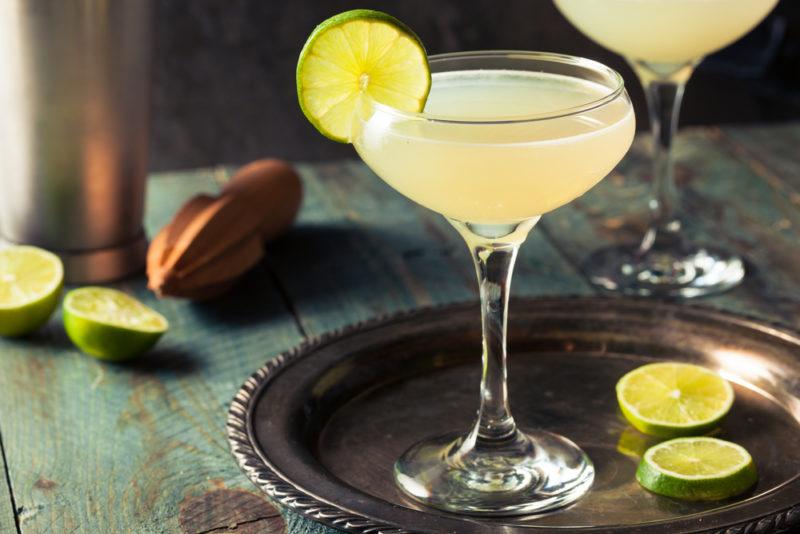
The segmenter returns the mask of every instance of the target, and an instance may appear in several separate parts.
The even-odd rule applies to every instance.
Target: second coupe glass
[[[749,31],[771,11],[779,0],[555,0],[556,5],[570,22],[590,38],[625,57],[633,68],[645,89],[654,144],[653,196],[648,200],[653,220],[641,242],[633,245],[600,249],[587,260],[584,268],[593,283],[609,290],[632,294],[691,298],[725,290],[739,283],[745,274],[741,258],[717,247],[688,242],[683,235],[677,194],[674,182],[671,150],[684,88],[694,69],[704,56],[733,42]]]

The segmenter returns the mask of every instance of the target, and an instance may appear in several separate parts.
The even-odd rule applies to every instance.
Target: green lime
[[[84,352],[101,359],[112,361],[120,361],[136,356],[151,348],[168,329],[168,321],[160,314],[125,293],[112,289],[97,287],[87,287],[69,291],[64,299],[63,310],[64,325],[68,335],[75,345]]]
[[[647,450],[638,467],[636,477],[641,485],[652,492],[665,496],[688,500],[721,500],[740,494],[752,486],[758,479],[756,467],[750,455],[742,446],[726,441],[709,437],[689,437],[669,440],[654,446]]]
[[[32,332],[44,324],[55,310],[63,284],[63,266],[59,258],[50,252],[31,246],[15,246],[0,250],[0,336],[19,336]]]
[[[383,12],[365,9],[356,9],[333,16],[317,26],[304,45],[297,64],[296,79],[299,104],[306,117],[324,135],[338,142],[350,142],[352,120],[361,95],[365,94],[378,102],[404,111],[418,112],[423,110],[431,86],[431,78],[425,49],[418,37],[402,22]]]
[[[644,365],[624,375],[616,385],[617,399],[623,414],[632,425],[643,433],[666,438],[703,434],[715,428],[731,408],[735,395],[730,384],[714,372],[696,365],[674,362],[664,362]]]

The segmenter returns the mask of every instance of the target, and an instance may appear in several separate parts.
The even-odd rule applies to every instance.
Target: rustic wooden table
[[[436,303],[477,298],[473,269],[464,245],[444,220],[393,192],[357,161],[299,166],[305,185],[305,201],[299,222],[289,234],[269,246],[269,257],[226,298],[201,305],[175,300],[157,301],[146,289],[142,276],[117,285],[164,312],[173,326],[154,352],[130,365],[110,365],[82,355],[67,340],[56,316],[44,330],[25,340],[0,340],[0,430],[4,476],[0,478],[0,532],[188,532],[192,533],[261,532],[323,533],[331,530],[289,512],[281,516],[247,480],[229,453],[224,428],[228,403],[245,378],[271,356],[310,336],[379,314]],[[702,303],[800,327],[800,123],[766,127],[697,129],[682,132],[677,145],[677,179],[683,192],[690,234],[738,250],[748,259],[746,283],[725,295],[703,299]],[[636,238],[643,230],[649,168],[642,138],[616,172],[584,197],[546,216],[524,246],[514,278],[514,295],[590,294],[594,292],[576,266],[589,251],[608,242]],[[230,170],[214,169],[153,175],[148,194],[147,230],[154,233],[190,194],[216,190]]]

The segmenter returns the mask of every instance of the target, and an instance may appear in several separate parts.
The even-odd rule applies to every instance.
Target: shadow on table
[[[434,257],[448,261],[455,251],[466,253],[466,249],[454,232],[436,222],[424,223],[423,229],[416,220],[412,226],[395,228],[351,226],[344,224],[325,225],[321,224],[305,224],[294,227],[283,236],[268,245],[265,262],[281,284],[286,284],[293,290],[305,293],[313,293],[334,289],[338,292],[357,291],[365,286],[372,287],[380,282],[376,277],[376,273],[386,273],[391,277],[399,277],[400,271],[413,270],[411,265],[419,262],[424,263]]]
[[[48,323],[37,330],[25,336],[13,338],[7,338],[7,342],[12,343],[21,347],[43,349],[50,351],[55,351],[68,350],[74,348],[64,329],[60,313],[56,313],[51,317]]]
[[[156,347],[135,359],[121,362],[108,362],[120,370],[124,370],[144,375],[153,375],[164,372],[168,372],[178,376],[185,376],[190,375],[201,370],[204,364],[201,359],[189,351],[170,346],[161,347]]]
[[[98,361],[118,369],[150,374],[165,371],[171,372],[177,375],[186,375],[194,373],[202,368],[202,361],[189,351],[167,344],[158,345],[149,351],[128,361],[112,362],[98,359]],[[48,324],[27,336],[8,339],[7,342],[20,348],[44,350],[49,355],[56,354],[62,351],[79,351],[70,340],[62,325],[60,317],[53,317]],[[86,358],[93,358],[88,355],[82,355]]]
[[[273,277],[266,265],[262,263],[254,268],[246,274],[227,292],[215,298],[205,301],[192,302],[191,307],[192,313],[210,327],[224,325],[228,328],[246,327],[251,325],[264,323],[284,316],[285,308],[281,294],[276,290]]]

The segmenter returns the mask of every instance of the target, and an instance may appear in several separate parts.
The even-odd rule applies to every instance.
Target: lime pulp
[[[143,353],[153,346],[168,329],[168,321],[160,314],[146,306],[136,299],[120,291],[98,287],[86,287],[70,291],[64,299],[63,314],[64,325],[68,335],[75,345],[85,353],[104,360],[117,361],[128,359]]]

